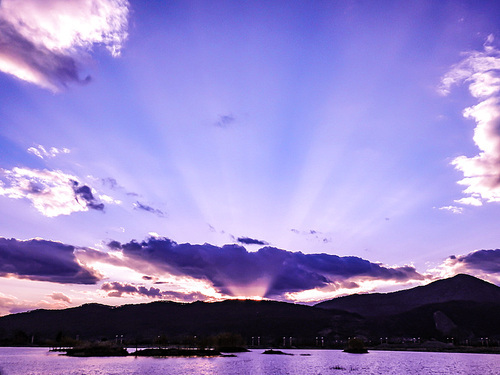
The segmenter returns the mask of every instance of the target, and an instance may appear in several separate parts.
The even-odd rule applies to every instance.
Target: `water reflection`
[[[248,353],[239,353],[237,357],[195,358],[162,358],[126,357],[84,358],[67,357],[49,352],[44,348],[0,348],[0,375],[43,375],[47,374],[60,375],[128,375],[149,374],[153,375],[210,374],[235,374],[239,375],[262,374],[301,374],[408,374],[412,375],[433,374],[451,374],[466,375],[475,374],[490,375],[497,374],[500,367],[500,355],[488,354],[426,353],[406,352],[371,352],[367,354],[359,355],[330,350],[288,350],[294,356],[272,355],[262,355],[262,350],[254,350]],[[299,354],[311,354],[303,357]]]

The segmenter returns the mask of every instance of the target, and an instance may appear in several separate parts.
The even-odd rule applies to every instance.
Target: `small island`
[[[283,351],[279,350],[269,349],[270,350],[265,350],[262,354],[279,355],[289,355],[293,356],[293,354],[289,353],[281,352]]]
[[[368,353],[368,350],[365,348],[364,341],[358,338],[353,338],[348,340],[347,346],[344,350],[344,352],[356,354],[361,354]]]
[[[108,343],[84,343],[86,344],[79,345],[72,348],[64,349],[66,356],[79,357],[107,357],[124,356],[128,356],[129,354],[126,349],[122,346],[117,345]]]

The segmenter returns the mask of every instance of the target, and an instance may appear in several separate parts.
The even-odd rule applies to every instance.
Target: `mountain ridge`
[[[424,305],[442,303],[454,301],[469,301],[481,303],[500,303],[500,287],[470,275],[464,274],[459,274],[450,278],[437,280],[426,285],[388,293],[378,293],[356,294],[340,297],[318,303],[313,306],[325,309],[336,309],[359,314],[366,317],[371,317],[381,315],[392,315],[402,313]]]

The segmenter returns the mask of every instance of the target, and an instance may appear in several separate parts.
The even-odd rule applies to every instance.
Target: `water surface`
[[[434,353],[373,351],[361,355],[345,353],[335,350],[285,350],[294,356],[270,355],[262,355],[263,350],[253,350],[247,353],[238,353],[236,357],[188,358],[104,357],[98,358],[79,358],[62,356],[58,353],[50,352],[45,348],[0,348],[0,375],[7,375],[127,375],[149,374],[154,375],[207,374],[237,375],[264,374],[289,375],[320,374],[380,374],[389,375],[394,374],[423,375],[427,374],[488,375],[498,375],[500,367],[500,355],[490,354]]]

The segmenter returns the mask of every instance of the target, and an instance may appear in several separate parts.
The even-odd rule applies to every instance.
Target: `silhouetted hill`
[[[87,304],[79,307],[60,310],[39,310],[0,317],[0,338],[12,336],[16,331],[23,331],[26,335],[54,339],[59,332],[74,338],[77,334],[82,339],[92,339],[101,338],[113,339],[117,335],[123,335],[128,339],[150,340],[162,334],[169,337],[182,336],[205,336],[228,332],[239,334],[246,338],[254,336],[270,337],[312,337],[332,332],[347,335],[358,325],[361,318],[355,314],[339,311],[330,311],[302,305],[271,301],[228,300],[221,302],[212,303],[198,302],[186,304],[162,301],[146,304],[128,305],[114,307],[97,304]]]
[[[483,303],[467,301],[452,301],[443,303],[429,304],[396,315],[372,317],[367,319],[364,324],[369,327],[371,337],[414,337],[443,339],[445,341],[450,338],[454,338],[455,343],[463,343],[467,340],[471,341],[480,337],[500,337],[500,303]]]
[[[500,287],[469,275],[460,274],[451,278],[439,280],[431,283],[427,285],[390,293],[356,294],[337,298],[317,304],[314,306],[325,309],[337,309],[359,314],[366,317],[385,316],[399,314],[425,305],[432,304],[446,303],[453,301],[469,301],[479,303],[500,303]]]

